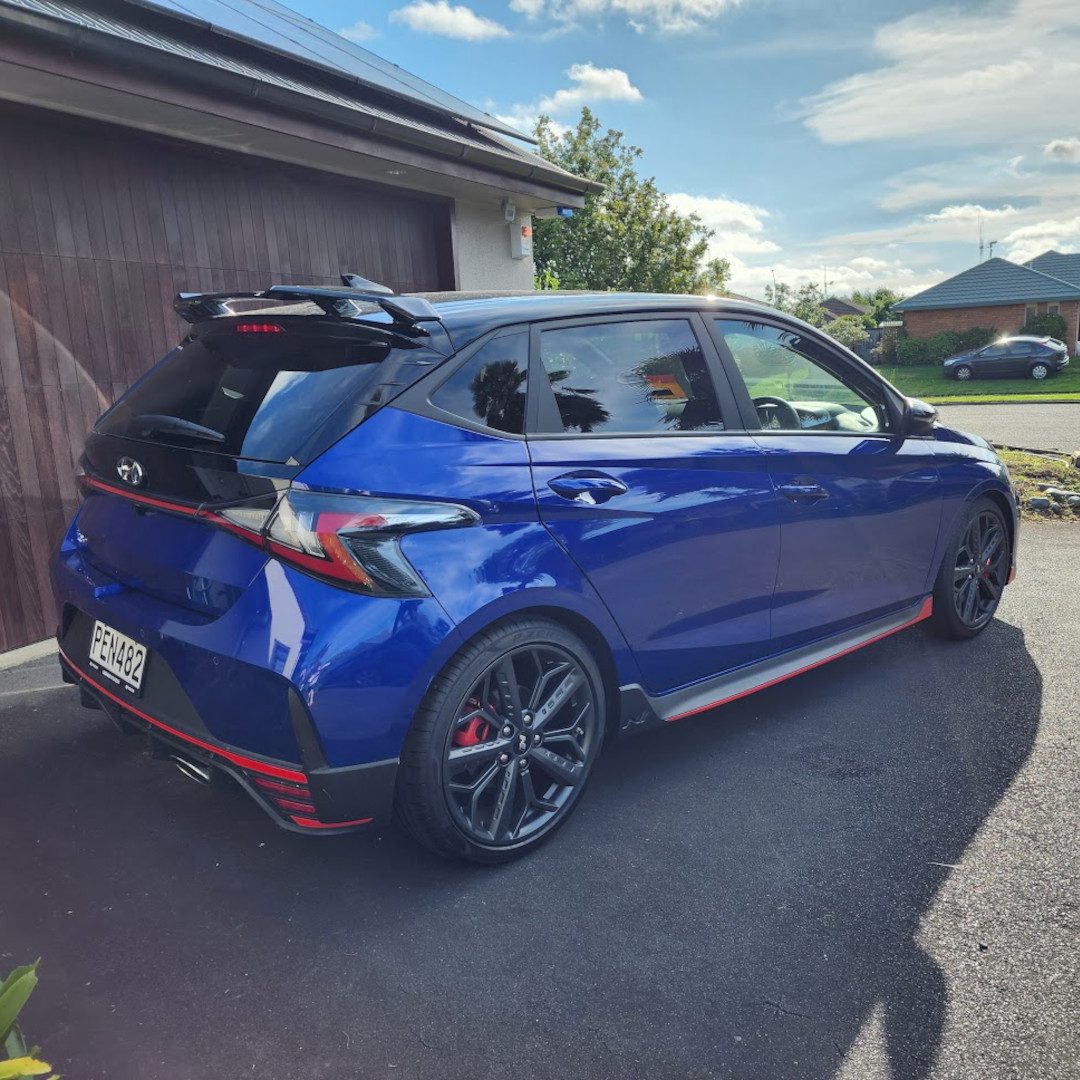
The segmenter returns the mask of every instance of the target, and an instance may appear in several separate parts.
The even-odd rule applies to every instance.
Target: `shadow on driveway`
[[[942,973],[914,940],[922,915],[1024,763],[1037,731],[1043,684],[1019,629],[997,621],[975,642],[950,645],[912,631],[711,714],[619,742],[606,756],[573,820],[533,858],[494,871],[449,866],[417,851],[391,830],[338,839],[298,837],[279,831],[243,796],[200,789],[116,734],[100,713],[84,712],[69,689],[0,701],[0,968],[42,955],[42,979],[26,1023],[65,1074],[84,1078],[325,1077],[830,1077],[879,1003],[894,1078],[918,1080],[931,1069],[950,1003]]]

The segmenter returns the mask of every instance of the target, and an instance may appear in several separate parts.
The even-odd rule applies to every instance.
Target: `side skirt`
[[[758,662],[703,682],[664,695],[649,695],[638,683],[620,687],[622,730],[633,730],[661,723],[671,723],[720,706],[772,686],[874,643],[930,617],[933,610],[932,597],[927,598],[902,610],[876,619],[843,633]]]

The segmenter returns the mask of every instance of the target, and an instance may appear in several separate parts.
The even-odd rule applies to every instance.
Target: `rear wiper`
[[[164,414],[141,414],[135,418],[135,425],[141,425],[140,434],[149,434],[154,432],[178,434],[205,441],[220,443],[225,441],[225,435],[213,429],[182,418]]]

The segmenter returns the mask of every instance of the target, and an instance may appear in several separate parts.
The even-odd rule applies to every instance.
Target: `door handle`
[[[604,474],[580,474],[571,473],[554,478],[547,483],[551,490],[564,499],[590,505],[601,504],[616,496],[628,492],[627,486],[614,477]]]
[[[816,503],[829,497],[827,490],[811,478],[807,477],[799,477],[779,485],[779,492],[790,501],[796,503]]]

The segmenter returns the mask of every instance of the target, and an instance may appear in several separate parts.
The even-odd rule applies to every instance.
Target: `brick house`
[[[1065,319],[1069,350],[1075,350],[1080,332],[1080,256],[1048,252],[1022,265],[1000,258],[991,258],[895,305],[895,310],[902,314],[905,329],[910,337],[925,340],[938,331],[961,331],[977,327],[997,330],[1004,334],[1017,332],[1035,314],[1059,314]]]

